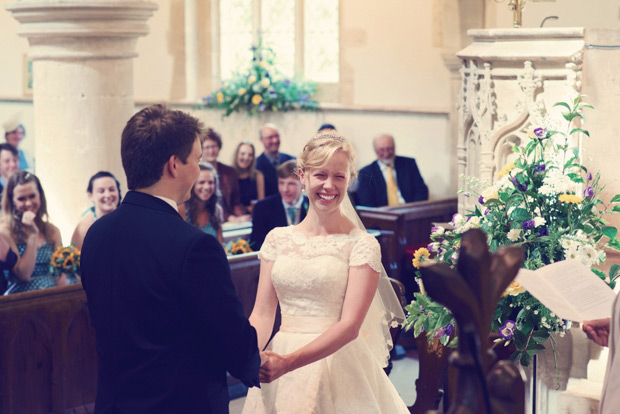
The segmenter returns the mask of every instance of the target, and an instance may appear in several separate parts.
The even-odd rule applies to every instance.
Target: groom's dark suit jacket
[[[131,191],[125,197],[120,207],[95,222],[87,233],[82,250],[82,282],[87,295],[90,314],[95,329],[99,364],[98,386],[95,413],[172,413],[228,413],[227,371],[249,385],[258,385],[259,355],[255,330],[244,316],[241,304],[235,293],[226,256],[216,239],[185,222],[177,212],[163,200],[143,193]]]
[[[252,228],[252,232],[250,238],[250,243],[253,250],[257,251],[261,248],[266,236],[273,228],[280,227],[286,227],[288,223],[286,214],[279,191],[277,194],[265,198],[257,202],[253,209]],[[305,198],[301,205],[300,218],[300,222],[305,218],[308,208],[308,200],[306,196],[301,196]]]
[[[387,206],[388,204],[386,183],[380,167],[377,161],[374,162],[360,170],[358,176],[358,188],[356,194],[358,205],[373,207]],[[406,203],[417,201],[428,200],[428,189],[419,171],[415,159],[406,157],[396,156],[394,162],[394,168],[396,172],[397,184],[402,196]]]

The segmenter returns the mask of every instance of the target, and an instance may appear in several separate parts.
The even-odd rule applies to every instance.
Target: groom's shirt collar
[[[154,195],[154,197],[158,198],[164,201],[172,207],[178,212],[178,207],[177,203],[173,201],[174,200],[162,196]]]

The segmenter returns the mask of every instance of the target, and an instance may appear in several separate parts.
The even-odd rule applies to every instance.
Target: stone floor
[[[415,380],[418,374],[418,361],[416,352],[410,350],[406,352],[406,357],[394,362],[392,371],[390,377],[394,385],[405,402],[407,406],[411,406],[415,401],[416,396],[415,389]],[[245,398],[243,397],[231,401],[229,408],[230,408],[230,414],[240,414],[242,410]]]

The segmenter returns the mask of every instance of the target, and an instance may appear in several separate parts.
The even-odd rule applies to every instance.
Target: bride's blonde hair
[[[297,159],[297,164],[298,168],[305,172],[308,169],[320,168],[326,165],[334,154],[340,151],[348,155],[349,163],[349,171],[351,179],[357,175],[356,166],[356,162],[357,158],[352,146],[349,141],[336,131],[332,129],[327,130],[323,130],[318,134],[311,138],[305,146],[301,154]]]

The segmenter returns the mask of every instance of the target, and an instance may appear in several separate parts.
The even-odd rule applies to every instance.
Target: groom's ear
[[[169,159],[164,166],[163,175],[171,177],[176,178],[178,174],[178,171],[177,167],[180,160],[176,155],[172,155]]]

